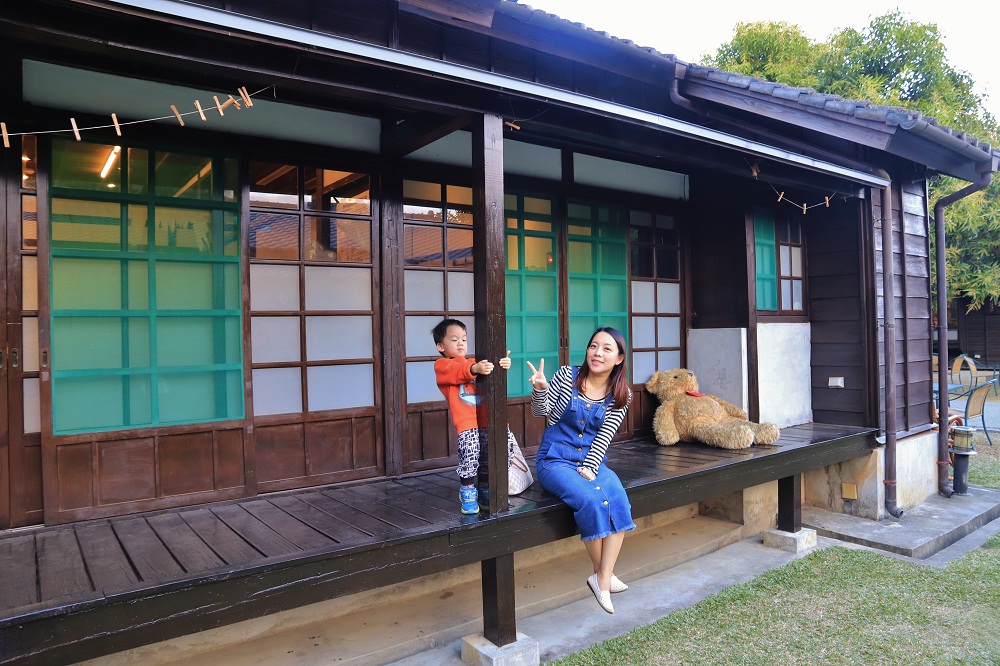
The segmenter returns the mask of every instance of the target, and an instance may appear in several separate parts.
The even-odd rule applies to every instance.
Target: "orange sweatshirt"
[[[476,359],[470,357],[438,358],[434,365],[437,385],[447,400],[453,423],[458,433],[479,427],[476,415],[476,407],[480,398],[476,395],[475,376],[471,371],[471,367],[476,363]]]

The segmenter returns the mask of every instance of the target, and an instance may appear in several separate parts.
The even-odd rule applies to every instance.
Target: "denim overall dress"
[[[580,395],[574,387],[571,399],[559,421],[546,429],[536,459],[536,470],[539,482],[546,491],[562,499],[574,512],[574,517],[584,541],[603,538],[615,533],[635,529],[628,498],[618,476],[602,461],[594,481],[587,481],[576,469],[584,460],[609,408],[613,403],[613,396],[609,396],[603,401],[594,402]],[[573,367],[573,381],[575,385],[578,368]]]

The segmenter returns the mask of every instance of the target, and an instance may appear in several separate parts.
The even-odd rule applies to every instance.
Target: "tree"
[[[708,64],[719,68],[792,85],[814,88],[818,92],[911,109],[938,119],[941,124],[957,127],[996,146],[1000,137],[997,121],[983,108],[982,99],[974,92],[972,76],[951,66],[936,25],[908,21],[898,10],[873,18],[864,29],[844,28],[822,43],[810,41],[798,27],[782,23],[741,23],[736,26],[733,39],[719,48]],[[946,257],[950,297],[968,297],[974,310],[990,301],[1000,305],[1000,183],[996,179],[985,192],[973,195],[949,207],[946,214]],[[938,175],[929,179],[931,203],[967,184],[956,179]]]

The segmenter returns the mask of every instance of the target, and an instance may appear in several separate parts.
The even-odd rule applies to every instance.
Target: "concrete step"
[[[950,498],[935,495],[916,507],[905,512],[901,518],[876,521],[804,506],[802,510],[802,525],[816,530],[819,535],[919,559],[926,559],[1000,516],[1000,491],[971,486],[969,496],[954,495]]]
[[[93,665],[110,666],[117,663],[142,663],[146,666],[183,663],[187,666],[244,666],[292,663],[302,666],[384,664],[455,641],[465,635],[483,632],[481,585],[478,576],[417,595],[400,594],[398,600],[380,597],[378,603],[343,609],[343,613],[281,631],[271,631],[256,638],[237,628],[227,631],[229,645],[209,650],[212,640],[222,641],[222,634],[205,633],[201,640],[178,643],[168,642],[94,660]],[[742,539],[742,526],[702,515],[652,527],[627,535],[616,571],[623,581],[637,580],[710,553]],[[558,544],[556,557],[546,558],[536,553],[514,561],[518,621],[593,595],[585,582],[593,571],[580,539]]]

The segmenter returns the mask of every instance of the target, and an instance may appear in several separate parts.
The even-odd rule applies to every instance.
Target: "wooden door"
[[[22,149],[5,151],[2,172],[3,187],[0,193],[0,208],[3,218],[0,228],[0,255],[4,260],[0,272],[0,391],[0,529],[36,524],[42,522],[42,491],[39,386],[36,193],[35,167],[36,163],[35,138],[31,136],[24,138]]]

